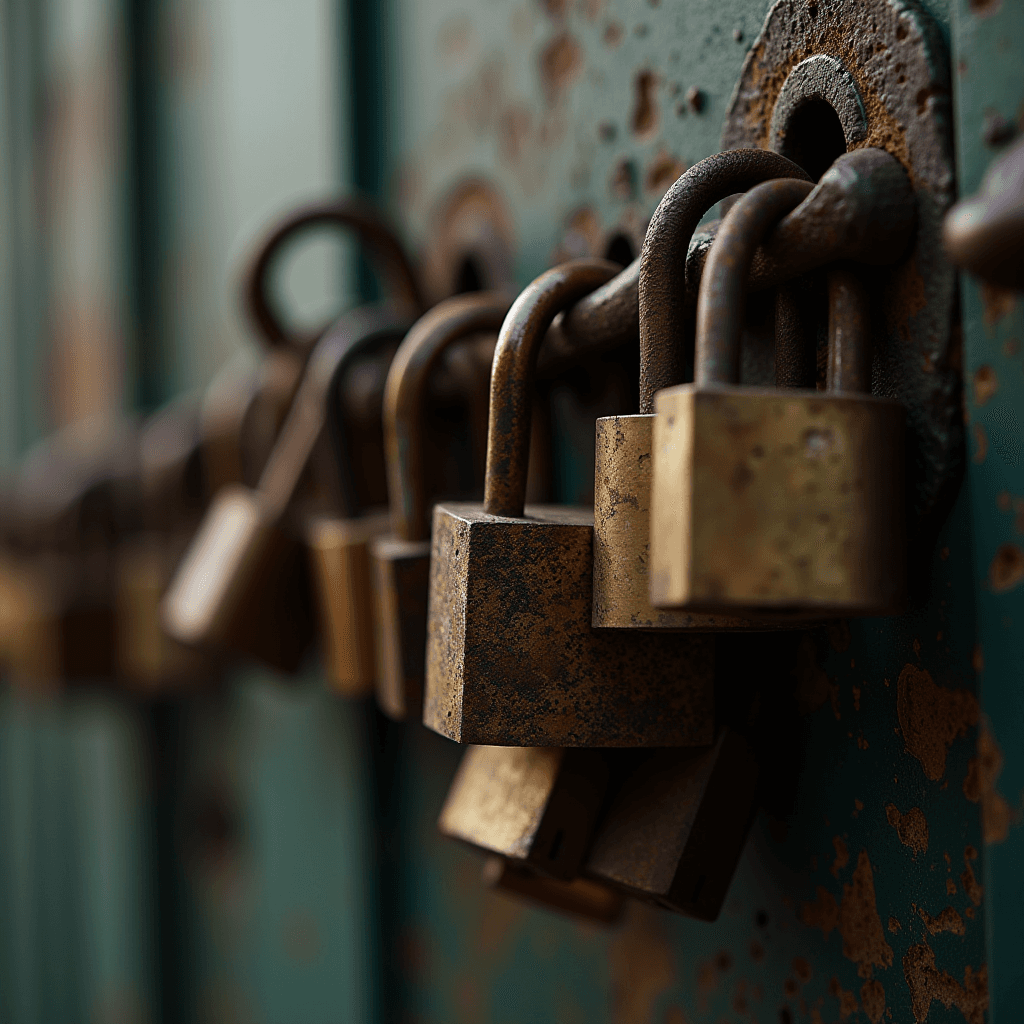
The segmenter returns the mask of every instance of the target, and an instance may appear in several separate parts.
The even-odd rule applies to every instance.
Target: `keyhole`
[[[635,257],[633,246],[629,238],[625,234],[619,233],[610,238],[606,248],[605,258],[624,267],[629,265]]]
[[[838,115],[833,107],[825,100],[819,98],[805,101],[794,111],[785,132],[782,154],[804,168],[814,181],[818,181],[838,157],[847,151],[845,134]]]

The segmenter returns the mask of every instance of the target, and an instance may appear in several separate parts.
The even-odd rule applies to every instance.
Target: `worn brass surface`
[[[438,827],[443,833],[477,847],[530,866],[556,878],[569,879],[576,874],[588,846],[607,783],[607,769],[599,751],[572,751],[543,747],[470,746],[464,754],[439,817]]]
[[[743,848],[755,805],[758,771],[754,756],[743,737],[725,728],[713,747],[703,752],[659,751],[645,756],[614,788],[609,806],[598,826],[582,871],[590,877],[621,887],[634,895],[697,918],[716,920]]]
[[[367,597],[371,592],[371,541],[388,530],[388,517],[385,512],[352,519],[323,516],[314,517],[308,525],[306,536],[318,608],[324,665],[329,682],[335,690],[347,697],[361,697],[372,693],[376,677],[374,643],[374,615]]]
[[[569,880],[549,878],[499,856],[493,856],[486,859],[482,874],[485,886],[558,912],[578,916],[592,922],[607,925],[615,924],[622,916],[625,900],[620,892],[591,879],[579,877]]]
[[[490,515],[471,503],[436,505],[431,566],[424,723],[458,742],[537,746],[679,746],[711,742],[714,639],[700,634],[592,631],[592,511],[554,506],[530,506],[520,519]]]
[[[904,408],[895,401],[867,396],[827,395],[812,391],[720,386],[701,388],[685,384],[658,394],[654,444],[651,531],[651,596],[653,604],[713,610],[774,609],[819,615],[841,608],[843,614],[886,614],[898,610],[904,598],[904,497],[902,486]]]

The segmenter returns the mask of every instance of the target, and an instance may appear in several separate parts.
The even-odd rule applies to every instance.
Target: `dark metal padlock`
[[[904,409],[898,401],[870,396],[871,336],[867,295],[848,272],[836,270],[830,274],[829,392],[738,386],[739,346],[746,279],[755,248],[771,226],[809,194],[808,183],[783,178],[757,186],[736,202],[718,233],[702,275],[698,305],[695,384],[668,388],[657,396],[654,435],[651,528],[651,602],[656,606],[693,610],[814,617],[891,614],[901,609],[905,594],[903,446]]]
[[[593,510],[550,506],[524,507],[529,446],[533,371],[543,336],[557,313],[612,278],[620,267],[603,260],[572,261],[541,276],[519,296],[502,325],[492,370],[484,505],[463,503],[435,506],[432,536],[424,722],[435,731],[460,742],[523,746],[683,746],[710,743],[713,733],[713,639],[695,634],[593,631],[591,627]]]
[[[451,345],[484,332],[494,335],[500,327],[510,302],[505,295],[493,292],[477,292],[443,300],[415,324],[402,343],[390,367],[384,398],[384,429],[391,515],[391,533],[373,539],[372,550],[379,705],[394,719],[418,719],[422,716],[430,555],[430,517],[423,447],[424,395],[431,370]]]

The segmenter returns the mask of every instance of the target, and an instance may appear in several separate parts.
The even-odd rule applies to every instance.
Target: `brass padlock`
[[[297,669],[312,638],[314,626],[306,556],[295,524],[290,522],[308,463],[322,441],[327,399],[334,381],[354,353],[400,338],[406,326],[390,306],[358,308],[340,318],[316,346],[280,436],[255,490],[239,486],[226,488],[216,496],[163,602],[163,623],[169,634],[184,643],[204,647],[225,647],[254,657],[280,670],[291,673]]]
[[[746,277],[756,245],[776,221],[805,197],[810,188],[805,182],[783,179],[762,184],[740,198],[727,216],[710,251],[701,282],[698,304],[695,384],[672,387],[657,395],[654,435],[651,529],[651,602],[656,606],[690,610],[813,617],[892,614],[902,608],[905,592],[903,441],[904,409],[898,401],[870,396],[871,335],[867,295],[848,271],[830,273],[829,380],[828,392],[738,386],[739,343]]]
[[[641,332],[641,409],[639,414],[598,418],[595,473],[593,624],[595,628],[720,630],[766,628],[761,624],[731,615],[699,614],[684,610],[657,608],[651,606],[648,580],[651,491],[651,453],[654,413],[649,377],[676,384],[682,383],[682,362],[673,348],[682,349],[682,337],[657,335]],[[757,150],[738,150],[710,156],[691,167],[674,183],[660,203],[647,234],[640,268],[639,291],[642,302],[660,301],[663,297],[649,268],[687,252],[698,223],[712,205],[770,178],[807,176],[797,165],[775,153]]]
[[[603,260],[581,259],[544,273],[519,296],[502,325],[492,367],[484,505],[463,503],[435,506],[432,535],[424,721],[433,730],[459,742],[522,746],[687,746],[711,742],[713,731],[713,638],[695,634],[592,631],[591,627],[593,510],[550,506],[524,508],[533,378],[540,343],[556,314],[613,277],[619,266]]]
[[[586,854],[608,782],[606,755],[598,750],[522,747],[470,746],[464,753],[439,818],[438,827],[443,834],[553,878],[574,879]]]
[[[603,814],[581,870],[585,876],[615,886],[636,897],[703,920],[716,920],[740,857],[756,809],[758,774],[757,762],[747,741],[731,727],[724,727],[712,747],[701,751],[667,750],[643,754],[615,785],[607,809]]]
[[[391,515],[391,532],[372,541],[378,682],[377,695],[380,706],[392,719],[417,719],[422,717],[430,553],[430,518],[423,448],[424,395],[430,372],[445,351],[456,342],[484,332],[494,334],[499,330],[510,302],[502,293],[476,292],[443,300],[413,326],[396,354],[389,371],[384,400],[384,429]]]

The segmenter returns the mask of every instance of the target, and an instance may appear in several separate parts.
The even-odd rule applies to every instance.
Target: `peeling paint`
[[[983,898],[983,888],[978,882],[973,869],[972,861],[976,860],[978,855],[976,849],[969,845],[965,849],[964,856],[965,870],[960,876],[961,885],[971,901],[976,906],[980,906]]]
[[[927,852],[929,836],[927,820],[920,808],[914,807],[902,815],[895,805],[890,803],[886,808],[886,817],[889,824],[895,829],[902,844],[914,850],[915,854],[922,854]]]
[[[985,1012],[988,1008],[987,967],[982,966],[977,973],[969,965],[965,967],[963,984],[958,983],[950,974],[937,968],[934,953],[926,942],[910,947],[902,961],[905,977],[911,993],[912,1009],[917,1024],[923,1024],[927,1021],[932,1001],[939,1001],[948,1009],[954,1006],[960,1010],[968,1024],[984,1024]]]
[[[858,965],[858,974],[865,979],[870,979],[873,967],[889,968],[893,961],[893,951],[884,938],[881,920],[877,909],[871,864],[866,850],[861,849],[851,884],[844,884],[839,919],[839,930],[843,940],[843,955]]]
[[[861,1000],[864,1010],[872,1024],[879,1024],[885,1011],[886,1000],[884,988],[877,979],[872,979],[865,982],[860,991]]]
[[[1000,843],[1007,839],[1012,815],[1009,803],[996,788],[996,783],[1003,767],[1003,754],[994,736],[989,720],[983,715],[978,735],[978,756],[970,760],[967,774],[963,783],[963,791],[966,798],[973,803],[981,802],[983,839],[987,844]]]
[[[918,907],[918,914],[928,931],[932,935],[948,932],[961,936],[965,935],[965,926],[959,913],[952,906],[946,906],[937,917],[933,917],[922,907]]]

